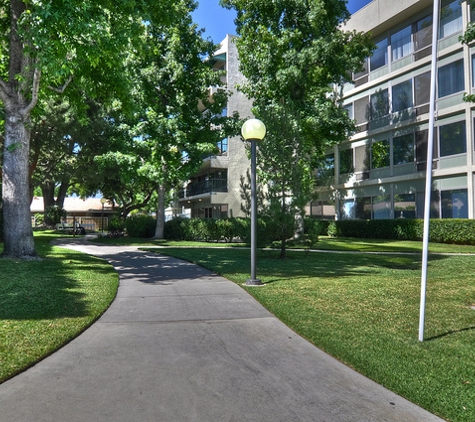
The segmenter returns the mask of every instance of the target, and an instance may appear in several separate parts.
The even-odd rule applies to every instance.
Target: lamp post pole
[[[251,277],[245,281],[247,286],[260,286],[264,284],[256,276],[256,260],[257,238],[257,195],[256,172],[256,144],[264,138],[266,131],[265,125],[259,119],[249,119],[244,124],[241,131],[243,138],[247,141],[251,142]]]

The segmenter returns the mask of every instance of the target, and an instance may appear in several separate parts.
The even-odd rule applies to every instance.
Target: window
[[[347,200],[342,202],[340,209],[341,219],[354,219],[356,215],[355,212],[356,211],[355,202],[352,200]]]
[[[392,61],[398,60],[412,53],[411,34],[411,26],[409,26],[391,35],[391,41]]]
[[[225,138],[218,142],[217,146],[219,150],[219,155],[226,155],[226,154],[228,150],[228,138]]]
[[[368,73],[368,60],[369,59],[365,58],[362,64],[362,68],[361,71],[357,72],[356,71],[353,76],[355,80],[364,76]]]
[[[359,125],[363,124],[367,122],[368,122],[368,114],[369,102],[369,98],[366,96],[355,101],[354,104],[354,119],[356,120],[356,124]]]
[[[370,96],[370,120],[375,120],[387,116],[389,113],[389,106],[388,89],[381,89]]]
[[[419,75],[414,78],[415,96],[415,105],[418,106],[423,105],[429,103],[430,99],[430,88],[431,76],[430,72],[426,72],[426,73]]]
[[[461,189],[457,190],[441,191],[442,218],[468,218],[468,213],[467,206],[468,202],[467,197],[467,189]]]
[[[432,15],[429,15],[415,23],[414,34],[414,42],[415,46],[414,47],[416,51],[420,50],[427,47],[431,46],[432,42]]]
[[[333,177],[335,173],[334,172],[335,167],[334,158],[335,160],[334,154],[329,154],[325,156],[325,157],[322,161],[318,166],[318,178],[324,178]]]
[[[466,136],[465,121],[462,121],[438,127],[439,129],[439,133],[440,155],[441,157],[453,155],[458,154],[466,153]]]
[[[340,151],[340,174],[345,174],[352,173],[353,171],[353,151],[352,149],[348,149],[346,150]]]
[[[410,163],[414,162],[414,134],[406,134],[406,135],[395,137],[393,139],[393,165],[398,165]]]
[[[442,0],[441,12],[439,34],[440,39],[461,31],[462,31],[462,15],[461,0]]]
[[[373,54],[370,58],[370,70],[373,71],[388,64],[388,54],[387,50],[388,46],[388,39],[384,39],[376,44],[376,49]]]
[[[347,113],[349,118],[352,119],[354,119],[353,104],[354,103],[349,103],[351,104],[344,105],[343,108]]]
[[[390,196],[378,196],[373,198],[373,208],[372,206],[373,212],[373,219],[389,219],[391,215],[390,216],[391,208],[391,203]]]
[[[373,142],[371,148],[371,168],[374,169],[386,167],[390,166],[390,146],[388,140]]]
[[[475,87],[475,55],[473,55],[472,58],[472,87]]]
[[[463,60],[459,60],[449,64],[440,68],[438,72],[438,93],[439,98],[459,92],[464,90],[464,77]]]
[[[412,80],[410,80],[399,84],[392,87],[392,111],[396,112],[408,109],[413,107],[412,86]]]
[[[412,219],[416,218],[416,203],[415,194],[395,194],[394,199],[394,210],[395,218],[408,218]]]
[[[355,214],[357,219],[371,219],[372,215],[371,210],[371,197],[365,197],[361,198],[357,198],[356,201],[356,210]]]

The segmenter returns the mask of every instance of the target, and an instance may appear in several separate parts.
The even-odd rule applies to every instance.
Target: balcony
[[[179,198],[182,199],[200,195],[205,194],[209,194],[219,192],[228,192],[227,179],[222,179],[212,178],[214,179],[205,180],[198,182],[192,182],[187,185],[185,189],[184,189],[179,192]]]

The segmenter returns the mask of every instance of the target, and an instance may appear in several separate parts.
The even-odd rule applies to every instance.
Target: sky
[[[226,34],[236,35],[234,21],[237,13],[233,10],[229,10],[222,8],[219,4],[219,0],[198,0],[199,5],[193,14],[194,21],[198,24],[199,27],[205,29],[204,37],[212,39],[214,43],[219,43],[225,38]],[[349,0],[347,7],[350,13],[354,13],[372,0]]]

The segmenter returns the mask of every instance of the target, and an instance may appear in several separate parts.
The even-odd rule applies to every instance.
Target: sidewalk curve
[[[273,316],[237,285],[198,266],[169,257],[139,251],[133,247],[95,245],[79,240],[69,240],[61,246],[80,250],[101,257],[111,262],[120,274],[120,284],[117,297],[101,318],[81,335],[52,355],[21,374],[0,385],[0,422],[217,422],[234,421],[283,422],[300,421],[323,422],[434,422],[442,420],[350,369],[301,338]]]

